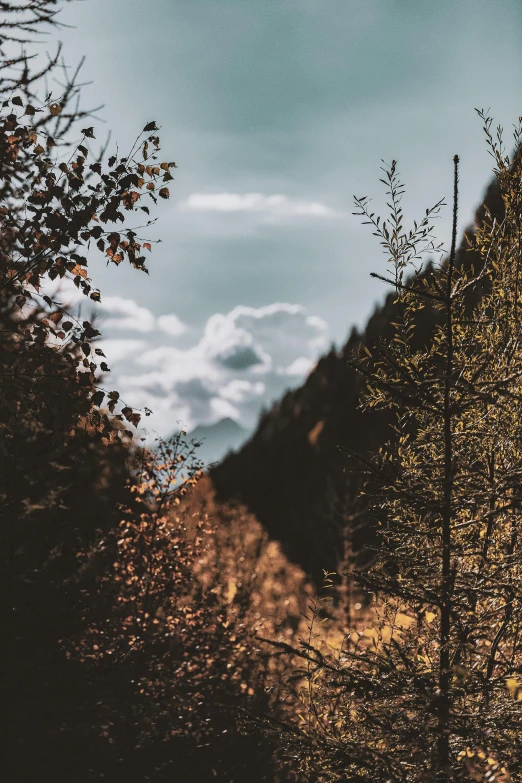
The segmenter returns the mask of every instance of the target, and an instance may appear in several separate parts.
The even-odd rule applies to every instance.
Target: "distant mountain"
[[[373,453],[392,437],[392,419],[388,412],[363,412],[357,407],[366,382],[346,361],[360,349],[391,339],[395,308],[391,294],[374,312],[361,334],[354,330],[346,344],[340,351],[332,350],[318,362],[315,368],[301,387],[288,393],[261,417],[257,430],[237,453],[229,455],[210,472],[218,500],[238,499],[243,502],[265,527],[270,535],[282,543],[287,556],[302,566],[317,583],[322,582],[322,569],[335,570],[342,555],[347,535],[351,551],[368,552],[368,545],[375,542],[374,534],[362,508],[355,503],[359,480],[358,475],[347,471],[348,459],[339,446],[361,455]],[[427,304],[420,312],[416,340],[420,348],[429,343],[440,314]],[[494,216],[502,220],[503,206],[495,182],[487,191],[484,202]],[[456,263],[468,266],[476,261],[464,238]],[[475,216],[478,222],[484,218],[483,204]],[[470,290],[470,297],[479,296],[480,292]]]
[[[210,472],[218,501],[236,499],[242,501],[264,526],[270,535],[281,542],[287,555],[317,581],[321,581],[322,569],[335,570],[342,556],[346,515],[353,511],[353,500],[356,490],[356,478],[345,473],[347,460],[337,447],[342,444],[359,453],[372,452],[382,444],[391,423],[389,413],[362,413],[357,406],[365,382],[345,361],[361,344],[370,346],[380,337],[386,339],[391,333],[390,322],[394,308],[392,297],[388,297],[384,305],[375,312],[362,335],[354,330],[342,351],[332,350],[318,362],[315,368],[300,388],[290,391],[261,418],[256,432],[238,452],[228,456]]]
[[[249,435],[249,431],[244,428],[232,419],[227,417],[212,425],[199,425],[189,433],[189,438],[202,443],[198,451],[198,457],[207,465],[218,462],[229,452],[237,449],[242,445]]]

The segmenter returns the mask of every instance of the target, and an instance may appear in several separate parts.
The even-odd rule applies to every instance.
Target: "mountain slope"
[[[391,418],[387,412],[361,412],[358,405],[364,386],[363,378],[346,363],[353,352],[390,338],[394,311],[393,297],[391,293],[371,316],[362,335],[354,330],[341,351],[332,350],[319,361],[303,386],[288,393],[262,417],[254,434],[238,453],[229,455],[210,473],[219,500],[239,499],[253,512],[271,536],[282,542],[286,554],[305,569],[318,584],[322,579],[322,569],[335,570],[343,555],[347,530],[350,550],[362,552],[373,540],[373,533],[355,499],[359,480],[357,475],[346,471],[347,459],[338,446],[363,455],[374,452],[391,437]],[[416,339],[420,345],[428,343],[439,315],[427,305],[420,313]],[[502,218],[503,208],[494,182],[487,190],[484,201],[476,215],[476,222],[483,219],[485,204],[494,215]],[[473,264],[475,253],[469,250],[465,236],[459,250],[458,264]]]

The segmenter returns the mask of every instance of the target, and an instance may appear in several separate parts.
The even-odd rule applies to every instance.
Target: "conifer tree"
[[[388,258],[389,274],[375,275],[395,288],[397,318],[392,341],[353,361],[369,382],[364,406],[394,411],[394,432],[387,446],[370,460],[353,460],[366,475],[364,496],[380,536],[374,564],[357,579],[373,598],[366,629],[350,629],[339,655],[309,642],[294,652],[307,663],[302,672],[307,683],[306,720],[285,734],[285,751],[313,781],[400,781],[516,778],[522,770],[521,648],[522,592],[522,545],[520,532],[522,493],[522,352],[521,295],[522,229],[521,155],[507,155],[500,127],[494,134],[491,119],[480,111],[504,207],[500,220],[487,212],[474,232],[468,233],[468,252],[457,253],[458,157],[454,159],[453,227],[450,253],[437,264],[422,268],[422,255],[441,249],[432,242],[432,219],[441,207],[440,202],[409,230],[405,230],[401,205],[403,190],[394,161],[384,174],[391,217],[383,221],[371,211],[368,198],[356,198],[357,213],[372,226]],[[422,345],[415,336],[418,311],[433,308],[439,321],[432,342]],[[515,150],[519,150],[522,118],[515,130]]]

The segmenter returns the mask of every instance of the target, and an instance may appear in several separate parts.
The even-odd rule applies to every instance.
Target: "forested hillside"
[[[401,203],[404,191],[395,160],[383,171],[389,212],[384,219],[371,211],[369,198],[354,198],[357,213],[379,239],[388,264],[380,278],[395,289],[395,309],[389,341],[379,341],[350,360],[367,382],[360,402],[364,410],[393,411],[393,436],[375,454],[349,452],[350,468],[363,475],[362,494],[365,515],[376,533],[371,562],[351,575],[373,600],[363,632],[352,622],[339,646],[313,640],[293,649],[308,683],[307,723],[293,719],[281,739],[281,748],[307,779],[389,781],[518,780],[522,769],[520,605],[521,555],[520,526],[522,458],[520,417],[522,367],[520,306],[521,232],[521,162],[522,116],[514,130],[514,155],[507,154],[501,126],[493,132],[491,117],[479,110],[503,206],[496,214],[486,206],[468,243],[473,252],[458,255],[459,157],[454,155],[453,214],[450,251],[447,255],[434,241],[432,221],[442,207],[439,201],[410,227],[405,227]],[[419,331],[424,309],[438,313],[434,329],[426,337]],[[440,252],[437,266],[421,275],[421,258],[430,252]]]
[[[219,499],[225,500],[238,499],[260,520],[271,536],[282,542],[284,550],[293,561],[300,564],[321,585],[323,569],[336,570],[346,553],[345,546],[365,561],[364,548],[373,541],[372,524],[364,515],[364,507],[356,499],[359,486],[359,476],[346,470],[348,463],[347,452],[365,455],[373,454],[393,435],[390,425],[394,420],[390,412],[361,410],[360,403],[366,382],[351,361],[359,353],[391,339],[397,313],[393,294],[388,294],[382,305],[376,308],[362,333],[354,329],[340,352],[334,349],[321,358],[301,388],[289,392],[262,417],[252,438],[236,453],[227,456],[210,474]],[[429,304],[415,316],[418,326],[414,338],[416,346],[429,341],[440,318]],[[483,221],[485,207],[501,220],[503,212],[497,181],[492,181],[476,214],[476,225]],[[468,236],[476,230],[473,225],[465,233],[457,254],[457,264],[470,268],[477,263],[477,253],[469,247]],[[423,275],[431,274],[428,267]]]

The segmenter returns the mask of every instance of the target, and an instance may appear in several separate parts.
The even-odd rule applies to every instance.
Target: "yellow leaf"
[[[511,696],[515,697],[517,695],[520,685],[520,684],[516,678],[506,678],[506,686]]]

